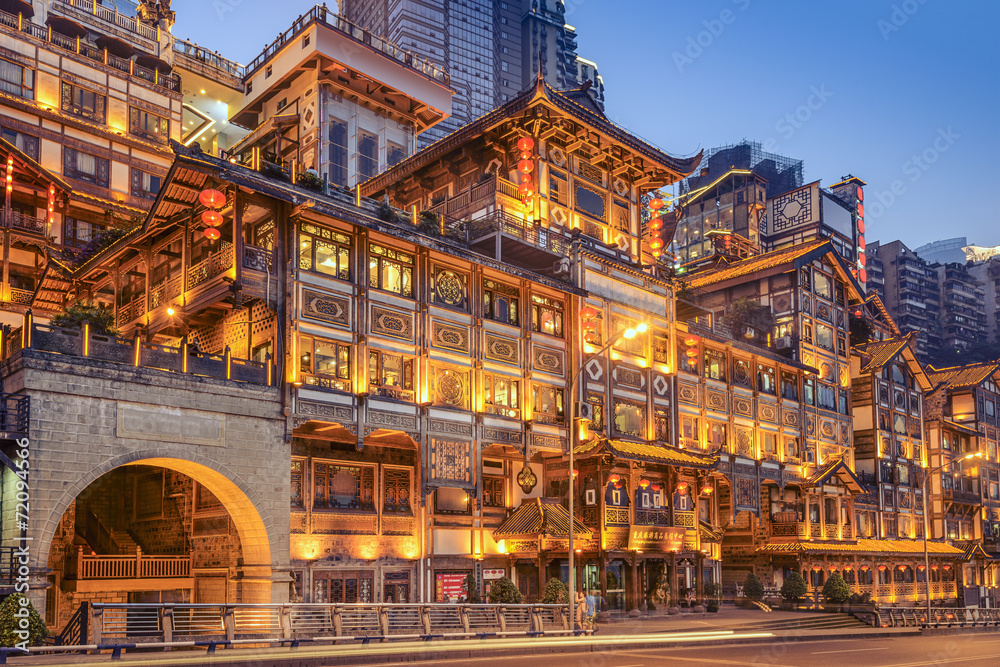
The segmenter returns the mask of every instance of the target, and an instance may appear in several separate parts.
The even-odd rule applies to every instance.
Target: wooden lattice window
[[[290,505],[294,508],[304,508],[303,485],[303,461],[299,460],[295,460],[291,462],[291,484]]]
[[[169,140],[170,126],[168,119],[133,106],[129,110],[129,133],[160,143],[165,143]]]
[[[313,472],[314,480],[314,509],[342,509],[366,511],[374,511],[374,468],[367,466],[355,466],[332,463],[315,463]]]
[[[63,112],[101,123],[105,123],[107,97],[91,90],[63,82],[62,87],[62,102],[61,107]]]
[[[369,244],[369,287],[395,293],[405,297],[413,297],[414,291],[413,279],[414,255],[376,244]]]
[[[517,326],[519,322],[519,289],[486,279],[483,283],[484,307],[484,317],[491,320]]]
[[[559,337],[563,336],[563,302],[553,299],[535,295],[531,296],[532,304],[532,331],[544,333]]]
[[[326,274],[344,280],[351,280],[351,236],[323,227],[304,222],[299,227],[299,269]]]
[[[483,477],[483,487],[482,502],[484,506],[491,507],[505,507],[504,486],[504,479],[500,477]]]
[[[412,514],[411,495],[411,473],[409,469],[385,468],[383,472],[383,512],[390,512]]]

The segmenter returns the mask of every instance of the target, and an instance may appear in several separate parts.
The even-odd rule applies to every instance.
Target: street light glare
[[[637,335],[637,331],[633,329],[628,329],[623,332],[623,337],[627,339],[631,339],[635,337]]]
[[[646,329],[648,328],[646,323],[641,323],[636,327],[636,331],[639,333],[643,333],[648,330]]]

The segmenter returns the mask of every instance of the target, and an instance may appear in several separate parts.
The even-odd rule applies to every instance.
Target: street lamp
[[[577,442],[582,436],[583,429],[582,424],[590,420],[576,417],[578,401],[576,399],[578,381],[582,372],[591,359],[605,352],[621,339],[631,339],[646,331],[648,327],[646,323],[640,323],[633,328],[625,329],[614,336],[600,349],[584,357],[583,362],[571,376],[569,396],[571,423],[569,449],[569,460],[568,507],[569,517],[568,540],[568,552],[569,584],[568,588],[569,606],[569,622],[575,630],[575,584],[574,511],[574,490],[575,486],[574,463],[574,450]],[[585,321],[584,326],[585,330],[596,316],[596,310],[588,306],[580,311]]]
[[[925,580],[927,613],[926,622],[930,624],[931,614],[930,568],[929,561],[929,548],[928,544],[930,537],[930,532],[928,516],[930,511],[930,503],[928,483],[929,478],[934,474],[945,469],[955,462],[961,463],[974,458],[983,458],[983,452],[976,453],[971,453],[930,470],[925,473],[923,480],[924,510],[923,513],[924,533],[924,540]]]

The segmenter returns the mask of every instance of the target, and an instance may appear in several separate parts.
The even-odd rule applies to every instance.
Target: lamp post
[[[930,624],[931,606],[930,575],[929,554],[929,547],[928,543],[931,536],[928,517],[930,512],[931,505],[929,495],[929,478],[934,474],[943,470],[951,465],[955,462],[961,463],[974,458],[983,458],[983,452],[976,453],[971,453],[930,470],[925,473],[923,480],[924,508],[923,514],[924,532],[924,542],[925,578],[927,615],[926,622]]]
[[[572,417],[569,444],[569,463],[568,502],[569,522],[568,533],[569,623],[575,628],[575,613],[576,607],[575,586],[574,503],[575,476],[574,471],[574,449],[581,435],[581,424],[590,420],[576,417],[578,403],[576,396],[579,378],[587,363],[593,358],[605,352],[622,339],[630,339],[646,331],[648,327],[645,323],[640,323],[634,328],[628,328],[611,337],[608,343],[595,352],[585,356],[583,362],[571,376],[568,401]],[[589,315],[580,310],[585,321],[593,321],[597,311],[591,308]]]

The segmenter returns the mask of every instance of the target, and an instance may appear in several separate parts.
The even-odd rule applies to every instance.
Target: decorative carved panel
[[[642,369],[624,365],[617,365],[614,370],[613,373],[618,385],[631,388],[642,389],[645,387],[645,379]]]
[[[751,430],[743,427],[737,427],[736,438],[736,445],[737,453],[750,458],[754,458],[753,435]]]
[[[777,409],[775,405],[762,401],[758,401],[759,419],[766,422],[775,423],[777,422]]]
[[[519,445],[523,445],[523,435],[520,431],[516,431],[504,429],[485,427],[482,432],[482,439],[488,443]]]
[[[701,405],[698,396],[698,388],[697,386],[685,383],[679,383],[678,390],[678,401],[695,405]]]
[[[438,348],[451,350],[461,352],[468,354],[470,350],[470,337],[469,328],[464,326],[433,320],[431,326],[431,345]]]
[[[433,381],[431,389],[433,393],[433,399],[435,404],[451,407],[468,409],[470,392],[469,375],[468,371],[461,371],[449,368],[433,367],[432,372]]]
[[[533,368],[548,373],[556,375],[563,375],[564,361],[564,354],[562,351],[538,346],[533,347]]]
[[[738,478],[734,480],[734,503],[737,510],[740,511],[748,510],[757,513],[759,510],[759,497],[758,487],[756,479],[744,478]]]
[[[413,314],[400,312],[377,306],[373,306],[371,310],[371,333],[385,335],[412,341],[414,334]]]
[[[657,374],[653,381],[653,388],[656,395],[662,397],[668,395],[670,386],[668,379],[665,376]]]
[[[706,396],[706,405],[707,409],[722,412],[727,412],[727,397],[725,393],[716,391],[708,390]]]
[[[491,360],[513,364],[519,364],[519,357],[520,345],[518,341],[487,333],[485,336],[485,357]]]
[[[368,410],[366,415],[368,424],[372,425],[378,428],[390,428],[394,430],[414,430],[418,428],[416,416],[384,411],[374,410]]]
[[[426,423],[426,431],[467,436],[471,437],[473,433],[473,428],[471,424],[466,424],[439,419],[428,419]]]
[[[535,447],[546,448],[564,449],[566,441],[565,438],[555,436],[551,436],[539,434],[532,434],[532,443]]]
[[[807,413],[806,418],[806,431],[807,435],[816,435],[816,416]]]
[[[344,326],[350,326],[350,304],[349,299],[325,294],[304,288],[302,310],[303,316],[309,318]]]
[[[470,487],[473,481],[473,463],[472,448],[473,444],[469,441],[454,441],[431,438],[429,452],[428,478],[439,483],[452,483],[457,486]]]
[[[799,414],[797,410],[782,410],[782,423],[787,426],[797,427],[799,424]]]
[[[354,416],[354,411],[352,407],[330,404],[317,401],[313,401],[302,399],[298,399],[296,403],[296,409],[298,414],[324,418],[339,422],[352,420]]]
[[[822,438],[830,439],[834,439],[835,433],[834,423],[830,421],[824,419],[820,421],[820,430]]]
[[[736,396],[733,401],[733,410],[735,414],[742,416],[749,417],[753,417],[753,406],[752,399]]]

